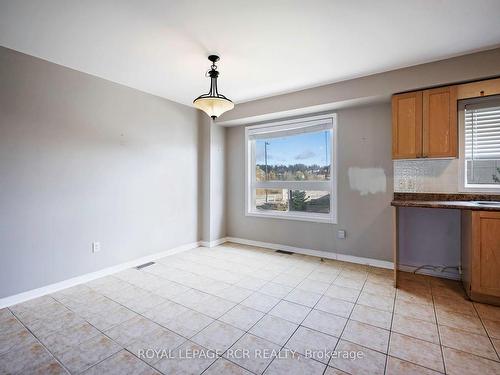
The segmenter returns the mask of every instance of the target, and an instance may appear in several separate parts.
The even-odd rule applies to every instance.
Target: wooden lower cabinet
[[[462,267],[462,278],[466,292],[472,300],[500,305],[500,212],[478,211],[464,210],[461,215],[462,237],[461,245]]]

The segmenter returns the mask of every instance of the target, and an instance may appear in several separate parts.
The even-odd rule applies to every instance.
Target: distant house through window
[[[336,165],[336,117],[334,113],[329,115],[310,117],[297,120],[247,127],[246,132],[247,158],[246,168],[247,180],[246,197],[247,215],[333,223],[336,222]]]
[[[460,108],[460,123],[462,139],[461,142],[461,167],[461,175],[460,179],[461,189],[465,191],[500,191],[500,96],[489,97],[471,100],[461,103]]]

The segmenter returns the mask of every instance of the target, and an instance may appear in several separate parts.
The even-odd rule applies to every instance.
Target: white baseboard
[[[342,261],[373,266],[388,269],[393,269],[393,262],[386,261],[369,258],[347,255],[338,253],[319,250],[314,250],[291,246],[245,239],[232,237],[226,237],[224,242],[231,242],[276,250],[281,250],[301,254]]]
[[[139,258],[114,266],[108,267],[101,270],[75,277],[35,289],[0,299],[0,308],[11,306],[23,302],[67,288],[119,272],[129,268],[135,267],[142,264],[156,260],[160,258],[195,248],[200,246],[200,241],[188,244],[182,245],[165,251]]]
[[[226,237],[212,241],[201,241],[199,242],[200,246],[210,248],[217,246],[228,241]]]

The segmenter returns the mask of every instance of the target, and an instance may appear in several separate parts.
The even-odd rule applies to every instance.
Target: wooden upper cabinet
[[[457,91],[456,86],[450,86],[434,89],[424,90],[422,96],[423,106],[422,127],[422,157],[426,158],[453,157],[458,157],[458,133],[457,110]]]
[[[472,216],[472,247],[471,292],[496,297],[500,297],[500,212],[473,211]]]
[[[422,154],[422,91],[394,95],[392,98],[392,115],[393,137],[392,153],[394,159],[408,159],[420,157]]]

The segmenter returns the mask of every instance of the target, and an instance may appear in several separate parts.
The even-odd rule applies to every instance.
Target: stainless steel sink
[[[473,203],[479,205],[499,206],[500,206],[500,201],[474,201],[470,203]]]

